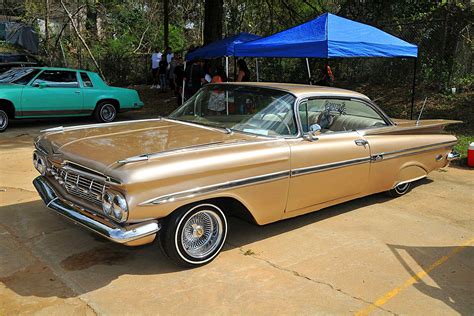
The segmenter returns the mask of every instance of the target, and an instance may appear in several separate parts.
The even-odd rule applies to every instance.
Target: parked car
[[[13,68],[22,67],[28,67],[43,66],[41,62],[35,57],[31,55],[22,53],[0,53],[0,74],[4,72]]]
[[[212,261],[223,247],[228,231],[228,217],[232,215],[242,216],[262,225],[314,211],[350,200],[385,191],[396,197],[406,194],[414,182],[425,177],[433,170],[444,167],[459,155],[451,150],[457,141],[456,137],[442,133],[443,127],[456,121],[435,120],[413,121],[391,119],[364,95],[346,90],[324,87],[269,83],[208,84],[167,118],[50,129],[35,140],[34,164],[41,175],[34,180],[34,185],[45,203],[52,210],[113,241],[133,246],[152,242],[157,236],[167,256],[180,265],[195,267]]]
[[[98,122],[112,122],[116,117],[118,112],[140,109],[143,105],[136,90],[108,86],[97,73],[88,71],[62,68],[35,67],[12,69],[0,75],[0,133],[7,129],[10,119],[85,116],[93,115]]]

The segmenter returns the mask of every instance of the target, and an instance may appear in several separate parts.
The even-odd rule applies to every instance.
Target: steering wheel
[[[284,121],[284,117],[278,113],[265,113],[262,117],[261,119],[264,120],[265,116],[269,114],[273,114],[277,116],[281,121],[279,123],[284,125],[286,128],[288,132],[288,135],[291,135],[291,129],[288,124]]]

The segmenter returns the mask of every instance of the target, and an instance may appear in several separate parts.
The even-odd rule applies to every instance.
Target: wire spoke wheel
[[[2,110],[0,110],[0,132],[4,131],[7,128],[8,124],[8,116],[6,112]]]
[[[181,234],[181,242],[183,249],[187,255],[197,259],[204,258],[212,254],[221,243],[223,236],[224,226],[223,228],[223,223],[219,215],[212,210],[202,210],[190,216],[184,224]]]
[[[100,110],[100,116],[102,120],[102,121],[107,122],[113,121],[116,115],[116,110],[114,106],[110,104],[106,104],[102,106]]]

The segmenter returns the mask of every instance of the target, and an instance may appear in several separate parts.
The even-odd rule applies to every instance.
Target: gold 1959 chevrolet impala
[[[399,197],[407,192],[413,182],[425,177],[431,171],[445,166],[459,155],[452,150],[457,138],[442,132],[445,125],[456,121],[435,120],[413,121],[391,119],[364,95],[346,90],[313,86],[267,83],[207,85],[167,118],[49,129],[35,140],[34,166],[41,174],[33,183],[47,207],[81,225],[113,241],[131,246],[149,243],[157,238],[167,256],[180,265],[193,267],[205,264],[215,258],[222,248],[228,231],[227,218],[232,215],[243,216],[261,225],[300,215],[353,199],[384,191]]]

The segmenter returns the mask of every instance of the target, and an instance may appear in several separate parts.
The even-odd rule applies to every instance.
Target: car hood
[[[166,119],[159,120],[149,120],[133,122],[122,122],[98,125],[87,128],[87,126],[74,127],[48,132],[38,138],[37,146],[46,151],[56,160],[70,161],[91,169],[107,174],[122,164],[117,162],[132,157],[190,149],[194,150],[204,147],[226,143],[239,142],[243,140],[254,140],[258,137],[235,133],[229,134],[222,130]]]

